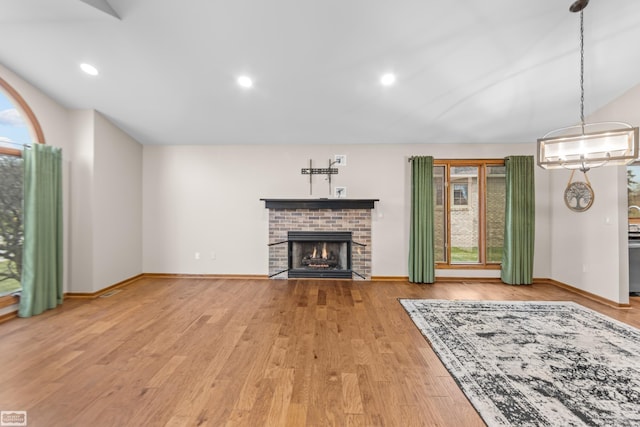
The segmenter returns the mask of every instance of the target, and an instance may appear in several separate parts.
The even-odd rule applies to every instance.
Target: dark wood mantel
[[[271,199],[263,198],[259,200],[265,201],[265,207],[268,209],[373,209],[375,204],[380,199],[345,199],[335,198],[331,199],[327,198],[311,199]]]

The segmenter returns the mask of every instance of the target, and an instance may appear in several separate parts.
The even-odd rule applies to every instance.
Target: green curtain
[[[62,170],[61,149],[40,144],[35,144],[30,148],[25,149],[23,154],[24,162],[24,240],[23,247],[22,288],[18,314],[21,318],[39,314],[62,303],[63,297],[62,198]]]
[[[410,229],[409,268],[409,281],[413,283],[433,283],[435,278],[434,233],[433,156],[422,156],[411,158],[411,206]]]
[[[535,223],[534,156],[510,156],[505,159],[506,170],[505,225],[501,274],[501,278],[504,283],[515,285],[531,284],[533,271]]]

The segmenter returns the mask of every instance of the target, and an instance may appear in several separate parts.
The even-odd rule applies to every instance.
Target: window
[[[627,167],[627,183],[628,205],[628,216],[629,232],[640,233],[640,163],[633,163]]]
[[[24,145],[30,143],[35,139],[31,137],[32,131],[38,141],[43,141],[42,132],[32,112],[20,96],[4,80],[0,79],[0,296],[11,294],[21,289],[20,281],[21,277],[22,257],[23,227],[22,205],[23,199],[23,172],[22,149]]]
[[[22,221],[22,203],[23,197],[22,186],[23,182],[22,167],[22,157],[0,154],[0,276],[0,296],[10,294],[21,289],[20,280],[21,275],[23,230]]]
[[[468,183],[453,183],[453,199],[454,205],[460,206],[461,205],[468,205],[468,200],[467,196],[468,192]]]
[[[471,266],[497,268],[501,261],[504,229],[505,183],[505,168],[503,160],[434,160],[435,224],[435,251],[437,268],[467,268]]]

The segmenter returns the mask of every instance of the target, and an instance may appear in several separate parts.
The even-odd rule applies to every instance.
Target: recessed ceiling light
[[[392,86],[396,81],[396,75],[392,73],[387,73],[383,75],[382,75],[380,79],[380,84],[384,86]]]
[[[249,77],[245,75],[244,75],[237,77],[237,84],[242,87],[245,88],[249,88],[253,87],[253,80]]]
[[[90,64],[86,63],[82,63],[81,65],[80,63],[80,68],[87,74],[88,74],[92,76],[97,76],[99,73],[97,69],[97,68]]]

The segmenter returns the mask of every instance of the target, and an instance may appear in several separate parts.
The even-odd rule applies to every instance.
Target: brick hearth
[[[278,209],[270,208],[269,213],[269,243],[287,241],[287,231],[351,231],[353,241],[367,246],[352,245],[352,270],[364,276],[368,281],[371,276],[371,209]],[[269,247],[269,272],[270,276],[287,269],[288,264],[287,243]],[[287,279],[287,273],[283,273],[273,277],[275,279]],[[360,279],[355,273],[353,279]]]

